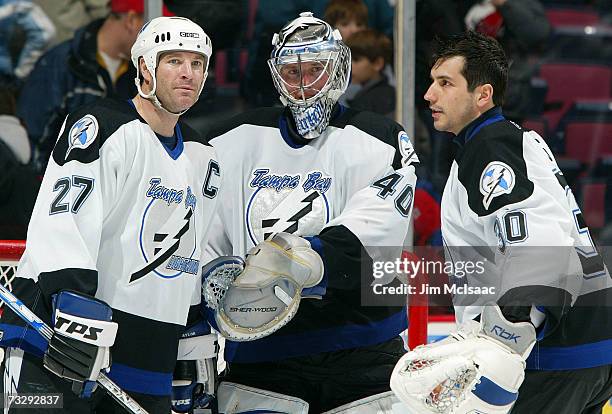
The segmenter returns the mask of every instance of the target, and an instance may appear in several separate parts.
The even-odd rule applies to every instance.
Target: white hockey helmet
[[[343,42],[339,31],[334,29],[326,22],[313,16],[312,12],[302,12],[300,16],[287,24],[272,39],[273,49],[268,63],[275,86],[280,95],[280,101],[292,111],[299,134],[308,139],[316,138],[327,128],[333,107],[349,85],[351,66],[351,57],[350,50]],[[304,78],[308,76],[306,84]]]
[[[158,17],[145,24],[141,30],[131,50],[131,59],[137,71],[135,82],[139,93],[143,98],[152,100],[155,105],[162,109],[166,110],[156,96],[156,69],[160,55],[165,52],[174,51],[184,51],[198,53],[204,56],[206,61],[203,80],[198,93],[198,97],[202,90],[208,74],[208,67],[212,51],[212,46],[210,38],[199,25],[184,17]],[[151,74],[153,83],[152,89],[147,95],[142,91],[141,86],[139,60],[143,56],[147,68]],[[188,110],[184,110],[176,114],[180,115]]]

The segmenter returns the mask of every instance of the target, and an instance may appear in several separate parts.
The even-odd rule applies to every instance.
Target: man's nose
[[[180,75],[184,77],[191,78],[193,75],[193,69],[191,65],[191,62],[185,62],[181,65],[180,70]]]
[[[432,102],[435,100],[435,96],[432,89],[433,89],[433,84],[432,84],[425,93],[424,98],[427,101]]]

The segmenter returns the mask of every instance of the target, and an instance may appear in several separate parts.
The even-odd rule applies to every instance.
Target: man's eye
[[[178,64],[179,62],[179,60],[177,59],[170,59],[168,62],[171,64]]]
[[[200,61],[195,61],[191,63],[193,64],[191,65],[198,67],[203,66],[203,63]]]

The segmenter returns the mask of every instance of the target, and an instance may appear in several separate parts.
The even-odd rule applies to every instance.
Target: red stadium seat
[[[564,26],[586,26],[598,24],[600,20],[599,15],[594,11],[588,9],[556,8],[551,8],[546,10],[546,15],[549,22],[553,27]]]
[[[564,136],[565,142],[565,150],[566,156],[579,160],[592,166],[598,158],[612,155],[612,122],[588,122],[576,121],[566,123]]]
[[[582,184],[581,190],[582,198],[581,209],[585,220],[590,229],[599,229],[605,226],[605,200],[606,182],[586,182]]]
[[[527,119],[522,122],[522,127],[527,130],[532,130],[538,133],[542,137],[547,140],[548,136],[548,129],[547,120],[543,118],[538,118],[536,119]]]
[[[546,96],[544,117],[548,120],[550,131],[555,131],[561,118],[571,106],[574,101],[581,99],[604,99],[612,97],[612,70],[609,66],[593,64],[560,63],[544,63],[540,65],[540,77],[545,79],[548,84],[548,91]]]

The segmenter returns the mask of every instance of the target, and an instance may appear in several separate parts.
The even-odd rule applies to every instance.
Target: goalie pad
[[[308,414],[309,408],[309,404],[299,398],[256,388],[230,382],[222,382],[217,390],[218,400],[218,410],[219,414],[241,413],[277,413]]]
[[[344,405],[323,413],[324,414],[392,414],[399,412],[396,407],[401,408],[401,404],[399,400],[392,391],[386,392],[367,397]]]
[[[251,341],[267,336],[284,326],[293,318],[299,306],[302,289],[316,286],[322,279],[324,269],[322,259],[310,246],[308,241],[300,237],[286,233],[278,233],[271,240],[267,240],[254,247],[248,254],[242,272],[240,259],[235,257],[224,257],[216,259],[204,267],[203,272],[204,299],[209,307],[214,310],[217,327],[223,336],[234,341]]]
[[[396,365],[391,376],[391,388],[398,397],[407,407],[409,412],[445,414],[483,413],[492,414],[504,414],[509,412],[518,397],[518,390],[524,379],[525,361],[535,343],[535,328],[529,322],[511,323],[504,318],[498,306],[486,306],[481,315],[480,331],[476,331],[470,327],[442,342],[419,347],[403,356]]]

